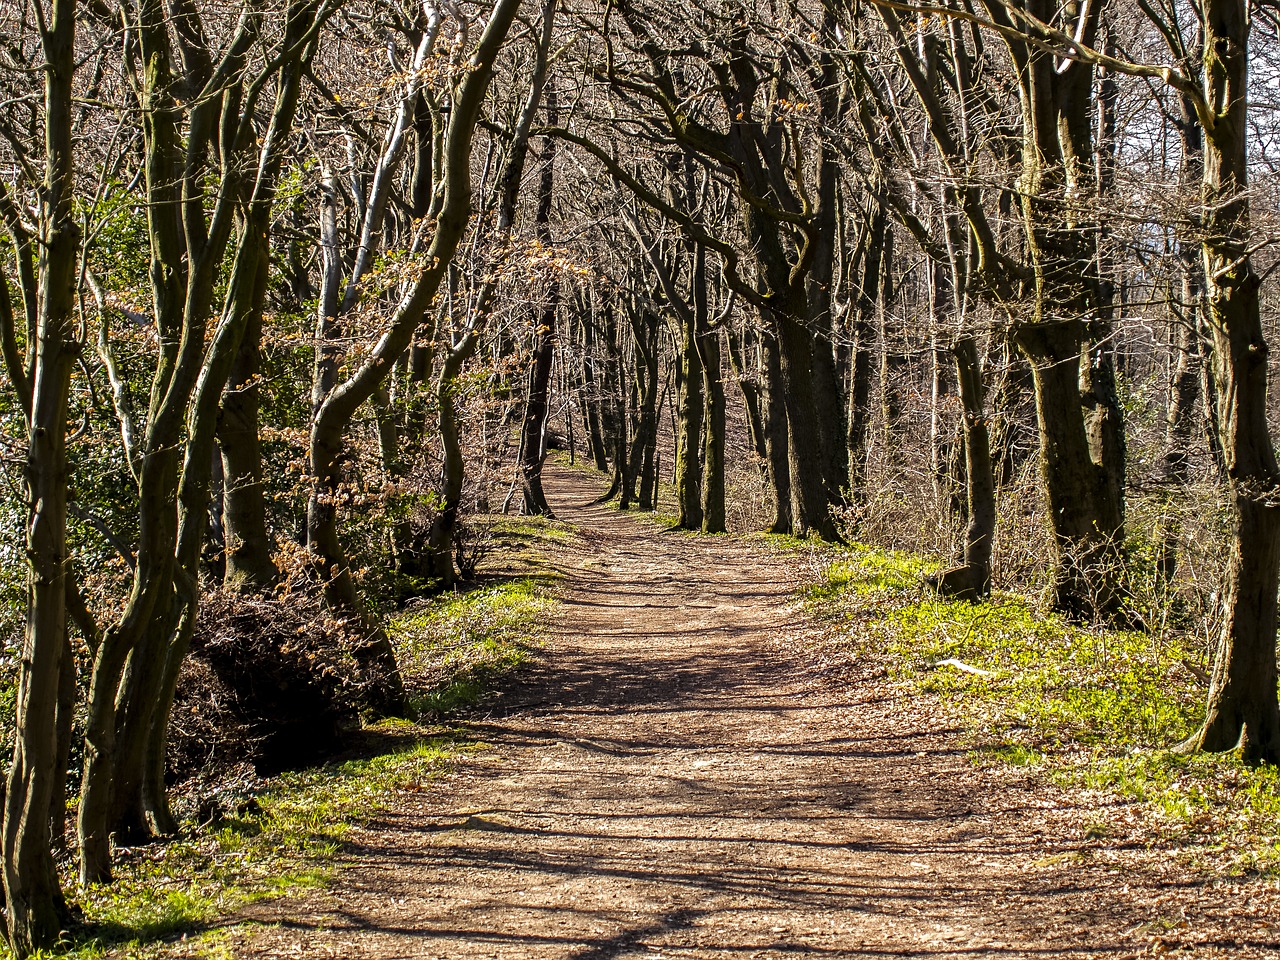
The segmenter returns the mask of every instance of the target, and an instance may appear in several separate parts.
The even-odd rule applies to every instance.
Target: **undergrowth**
[[[1191,857],[1211,857],[1217,870],[1280,872],[1280,773],[1273,767],[1249,768],[1232,755],[1179,756],[1170,749],[1193,732],[1203,716],[1203,644],[1172,632],[1156,634],[1078,626],[1040,610],[1023,597],[1001,593],[980,604],[941,599],[924,585],[924,577],[938,566],[917,556],[856,545],[831,551],[804,596],[812,612],[831,625],[841,655],[875,666],[911,691],[936,695],[964,727],[978,761],[1038,767],[1059,784],[1104,791],[1148,805],[1163,838],[1183,845]]]

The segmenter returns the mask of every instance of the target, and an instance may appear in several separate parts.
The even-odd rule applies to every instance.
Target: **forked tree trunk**
[[[205,353],[188,410],[187,434],[177,493],[178,524],[172,585],[153,611],[146,638],[131,654],[121,685],[120,708],[116,718],[116,751],[107,820],[119,837],[144,839],[176,833],[177,826],[168,807],[164,778],[167,731],[180,668],[194,632],[199,603],[200,561],[209,521],[211,479],[220,404],[247,328],[261,320],[269,254],[268,232],[275,191],[295,116],[303,64],[291,59],[281,71],[275,106],[263,144],[258,176],[249,195],[222,316]],[[284,43],[295,51],[301,37],[312,25],[316,8],[306,1],[290,5]]]
[[[364,636],[354,653],[370,681],[372,705],[392,713],[403,708],[404,692],[393,649],[383,629],[367,622],[338,533],[338,500],[342,481],[345,432],[355,413],[386,379],[409,346],[441,284],[468,225],[471,209],[471,157],[475,128],[492,73],[494,61],[505,40],[521,0],[498,0],[454,93],[444,139],[441,181],[434,206],[434,232],[423,253],[422,268],[397,306],[386,331],[347,379],[330,389],[313,416],[309,457],[316,482],[307,509],[307,546],[314,568],[324,583],[329,604],[357,621]]]
[[[443,463],[440,506],[428,532],[428,565],[430,575],[445,587],[455,583],[453,557],[465,480],[465,468],[455,396],[463,367],[473,354],[489,318],[498,285],[496,277],[484,281],[472,305],[469,319],[461,336],[449,345],[435,389]],[[501,257],[510,253],[510,241],[525,166],[532,123],[540,104],[547,74],[548,54],[555,24],[556,0],[544,0],[541,30],[528,92],[513,131],[501,179],[496,214],[495,240]],[[549,194],[552,156],[547,157],[548,169],[544,171],[545,189]],[[546,212],[540,199],[538,219],[544,230]],[[554,299],[546,322],[554,323]],[[570,414],[570,438],[572,459],[572,419]],[[538,463],[538,494],[542,490]]]
[[[439,491],[440,505],[428,531],[427,555],[427,572],[441,587],[450,588],[456,581],[453,550],[465,480],[465,462],[462,449],[458,417],[454,398],[461,369],[473,353],[478,342],[478,331],[472,329],[460,343],[452,347],[445,359],[435,386],[437,406],[437,420],[442,452],[442,482]]]
[[[1123,474],[1117,475],[1116,455],[1123,456],[1123,435],[1108,357],[1093,355],[1091,339],[1105,326],[1107,310],[1094,240],[1099,214],[1080,203],[1083,198],[1098,198],[1092,134],[1093,69],[1082,61],[1063,65],[1050,53],[1027,42],[1010,40],[1012,50],[1027,63],[1021,74],[1023,130],[1021,195],[1034,292],[1032,316],[1023,319],[1015,332],[1018,344],[1032,365],[1040,436],[1041,463],[1055,545],[1052,575],[1056,608],[1078,618],[1121,615],[1124,592]],[[1091,42],[1097,30],[1099,6],[1080,13],[1083,42]]]

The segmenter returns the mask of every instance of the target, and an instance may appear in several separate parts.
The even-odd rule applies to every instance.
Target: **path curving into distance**
[[[553,559],[563,575],[563,603],[539,664],[523,677],[503,716],[472,725],[491,748],[464,759],[457,770],[354,836],[356,862],[326,891],[251,909],[252,920],[236,947],[236,956],[592,960],[611,958],[1124,957],[1148,952],[1151,927],[1187,889],[1155,869],[1131,877],[1086,847],[1076,814],[1059,794],[1010,785],[973,765],[951,731],[882,681],[842,688],[819,680],[794,648],[807,627],[794,596],[796,560],[755,539],[679,535],[590,501],[601,492],[594,476],[549,464],[547,486],[554,510],[584,532]],[[1242,956],[1240,945],[1225,945],[1193,956]]]

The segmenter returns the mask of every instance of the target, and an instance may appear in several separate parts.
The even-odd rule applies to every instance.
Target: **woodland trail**
[[[557,467],[547,481],[553,509],[584,532],[554,560],[564,577],[563,601],[538,666],[523,676],[502,715],[472,726],[491,747],[469,757],[452,773],[353,836],[355,862],[325,891],[254,908],[235,955],[376,958],[540,958],[1027,957],[1130,957],[1160,949],[1150,926],[1195,899],[1194,884],[1155,865],[1127,874],[1105,856],[1085,856],[1079,812],[1057,792],[1006,782],[974,765],[944,725],[874,681],[841,690],[818,681],[788,640],[806,627],[794,594],[796,560],[754,540],[675,535],[589,500],[599,492],[592,478]],[[1211,936],[1191,956],[1242,956],[1251,946]]]

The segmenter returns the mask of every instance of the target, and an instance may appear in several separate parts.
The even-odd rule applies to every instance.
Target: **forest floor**
[[[235,957],[449,958],[658,958],[1275,956],[1280,944],[1275,885],[1199,874],[1159,845],[1094,836],[1089,828],[1106,798],[1060,790],[1025,770],[975,762],[945,712],[871,672],[855,682],[824,677],[809,649],[813,629],[797,596],[802,562],[759,538],[695,537],[590,502],[600,491],[594,476],[551,466],[547,490],[554,510],[579,529],[547,558],[560,575],[561,600],[538,658],[469,730],[487,745],[350,834],[342,856],[347,863],[327,888],[244,908],[221,945]]]

